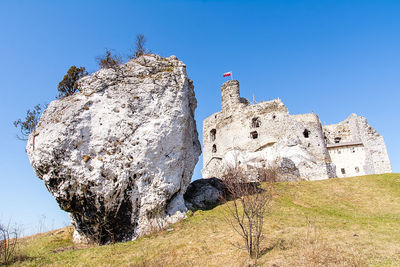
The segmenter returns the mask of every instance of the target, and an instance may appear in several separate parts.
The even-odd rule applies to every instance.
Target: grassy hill
[[[276,184],[273,204],[270,213],[265,222],[265,239],[263,243],[264,251],[258,263],[262,266],[400,266],[400,174],[386,174],[359,177],[307,182]],[[45,265],[58,266],[244,266],[247,261],[246,252],[233,245],[241,239],[228,225],[223,218],[226,207],[222,205],[208,211],[198,211],[189,215],[188,219],[172,226],[168,229],[135,241],[98,247],[74,245],[71,241],[72,231],[71,227],[25,238],[20,243],[20,259],[13,264],[17,266],[41,266]]]

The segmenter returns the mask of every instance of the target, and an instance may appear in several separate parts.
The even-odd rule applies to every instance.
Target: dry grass
[[[262,245],[262,255],[258,262],[259,266],[400,266],[400,173],[309,182],[289,183],[280,183],[275,185],[275,194],[271,211],[265,222],[265,231],[266,237]],[[155,234],[141,238],[135,241],[98,247],[80,247],[72,244],[71,240],[72,232],[70,227],[22,239],[19,245],[19,252],[25,256],[13,264],[17,266],[177,266],[244,266],[248,265],[246,252],[231,245],[240,241],[240,237],[224,222],[224,205],[208,211],[199,211],[189,215],[188,219],[172,226],[173,231],[161,231]]]

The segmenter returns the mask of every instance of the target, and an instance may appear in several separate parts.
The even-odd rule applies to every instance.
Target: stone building
[[[383,137],[374,129],[370,126],[364,117],[352,114],[345,120],[337,124],[323,126],[327,148],[332,161],[336,166],[336,177],[343,177],[373,174],[388,173],[392,172],[391,166],[384,141]]]
[[[280,99],[266,101],[251,105],[246,99],[240,97],[239,81],[233,80],[224,83],[221,87],[222,110],[210,116],[203,121],[203,168],[202,173],[204,178],[215,177],[220,177],[227,166],[239,165],[248,170],[258,167],[276,167],[281,174],[313,180],[368,174],[391,172],[390,164],[383,138],[369,126],[364,117],[357,117],[354,113],[345,121],[335,125],[322,126],[318,117],[315,113],[296,115],[291,115]]]

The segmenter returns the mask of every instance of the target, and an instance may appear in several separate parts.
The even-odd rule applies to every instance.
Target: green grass
[[[264,266],[400,266],[400,174],[386,174],[359,177],[295,183],[282,183],[274,185],[274,198],[271,210],[265,222],[265,239],[263,243],[264,253],[257,264]],[[241,242],[239,237],[224,220],[225,206],[221,205],[210,211],[198,211],[189,215],[187,219],[170,227],[174,231],[164,231],[129,242],[103,246],[90,246],[74,245],[71,240],[72,232],[70,227],[25,238],[20,243],[19,248],[20,260],[14,262],[14,266],[42,266],[46,265],[57,266],[244,266],[247,261],[246,252],[231,244]]]

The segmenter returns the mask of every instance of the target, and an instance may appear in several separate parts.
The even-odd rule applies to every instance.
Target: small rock
[[[85,163],[89,161],[91,158],[89,155],[84,155],[83,158],[83,160]]]
[[[205,179],[199,179],[192,182],[184,195],[185,203],[188,209],[195,211],[196,210],[207,210],[213,208],[221,203],[221,198],[226,198],[228,194],[227,190],[223,185],[221,180],[217,178],[209,178]]]

